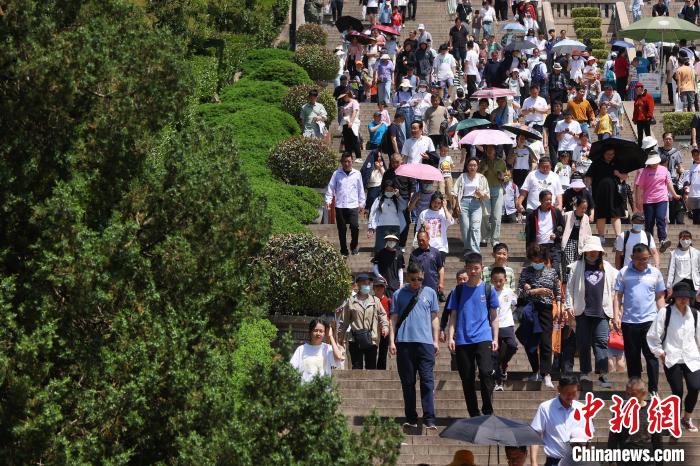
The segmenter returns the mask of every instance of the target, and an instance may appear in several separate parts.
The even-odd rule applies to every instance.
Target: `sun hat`
[[[399,88],[412,88],[412,86],[410,82],[407,78],[403,78],[399,86]]]
[[[653,152],[649,153],[648,157],[645,163],[645,165],[661,164],[661,158],[657,152],[653,151]]]
[[[599,236],[591,235],[585,239],[582,252],[605,252],[602,246],[601,241]]]
[[[425,30],[425,27],[423,23],[420,23],[417,28],[419,30]]]
[[[652,136],[645,136],[642,141],[641,148],[644,150],[649,149],[658,145],[658,141]]]
[[[454,453],[453,461],[447,466],[475,466],[475,461],[473,453],[469,450],[459,450]]]
[[[399,241],[399,239],[396,235],[392,234],[388,234],[384,236],[384,241],[391,240]]]
[[[557,70],[561,70],[562,69],[562,65],[559,63],[554,63],[553,68],[553,69]]]
[[[680,281],[673,286],[672,291],[672,298],[688,298],[692,299],[695,294],[689,283],[682,281]]]
[[[385,53],[381,55],[380,59],[383,60],[389,60],[390,58],[389,54]]]

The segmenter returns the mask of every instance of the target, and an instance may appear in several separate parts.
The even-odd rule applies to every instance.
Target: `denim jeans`
[[[435,355],[433,345],[421,343],[397,343],[397,367],[402,386],[406,421],[412,423],[416,423],[418,417],[416,409],[416,373],[418,373],[420,380],[421,401],[424,423],[435,421],[434,396],[434,379],[433,370],[435,362]]]
[[[378,102],[386,102],[387,104],[391,102],[391,95],[392,83],[391,79],[388,79],[384,82],[377,82],[378,97]]]
[[[481,33],[481,29],[479,28],[473,28],[472,33],[473,36],[475,41],[479,41],[479,37]]]
[[[658,237],[659,241],[665,240],[667,236],[666,231],[666,216],[668,208],[668,201],[666,201],[648,204],[643,204],[643,208],[645,220],[645,231],[653,236],[654,223],[656,223]]]
[[[589,135],[589,126],[588,122],[579,122],[581,128],[582,134],[584,134]],[[590,135],[589,137],[590,140]]]
[[[483,25],[484,37],[487,37],[491,35],[492,34],[493,22],[483,22]]]
[[[490,199],[486,201],[489,205],[489,214],[484,220],[482,226],[482,238],[486,241],[491,241],[491,244],[494,245],[500,242],[500,236],[501,222],[503,210],[503,195],[501,186],[490,187]]]
[[[580,370],[582,374],[586,374],[590,373],[592,369],[591,358],[591,346],[593,350],[595,358],[595,370],[596,374],[607,374],[608,370],[608,354],[607,350],[608,346],[609,328],[607,318],[602,318],[582,315],[576,317],[576,331],[580,365]]]
[[[465,252],[469,251],[476,252],[480,252],[480,248],[482,212],[481,204],[480,200],[473,197],[463,197],[460,201],[460,230]]]

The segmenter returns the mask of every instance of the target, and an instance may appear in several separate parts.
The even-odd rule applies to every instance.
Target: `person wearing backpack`
[[[429,430],[436,430],[434,402],[434,376],[433,371],[436,357],[439,353],[439,303],[437,293],[431,288],[422,286],[424,278],[423,270],[418,263],[414,262],[407,267],[407,285],[393,294],[391,308],[391,328],[396,331],[390,332],[389,352],[397,357],[397,367],[402,386],[406,422],[402,426],[416,430],[418,417],[416,409],[416,372],[420,378],[421,403],[423,412],[423,425]]]
[[[628,377],[641,377],[642,368],[641,353],[645,357],[649,391],[652,396],[658,396],[658,379],[659,365],[657,357],[652,352],[647,342],[647,334],[657,316],[657,311],[665,307],[665,286],[662,275],[659,269],[648,264],[651,254],[649,247],[645,244],[636,244],[632,251],[632,261],[630,265],[623,268],[617,277],[614,288],[615,292],[613,324],[613,328],[622,331],[624,342],[624,348]]]
[[[645,218],[643,214],[639,213],[633,213],[631,220],[631,229],[620,234],[616,237],[614,249],[616,251],[615,266],[619,270],[630,264],[631,260],[632,250],[635,245],[640,243],[648,246],[651,252],[655,267],[659,267],[660,258],[652,235],[644,231]]]
[[[468,276],[467,283],[459,285],[451,295],[446,309],[451,310],[447,330],[448,346],[451,352],[455,353],[465,399],[470,417],[493,414],[492,397],[494,388],[492,352],[498,351],[498,341],[499,321],[498,317],[499,301],[498,295],[491,285],[482,283],[482,255],[472,251],[465,256],[465,266]],[[475,383],[477,366],[479,373],[482,408],[479,412]]]
[[[698,428],[692,423],[692,414],[697,401],[700,388],[700,334],[698,330],[698,311],[690,306],[690,302],[694,297],[694,291],[688,283],[680,282],[674,285],[672,292],[673,303],[660,309],[646,337],[647,343],[652,352],[663,364],[665,374],[673,395],[683,398],[683,380],[687,386],[687,394],[684,401],[684,412],[681,422],[683,428],[690,432],[698,432]]]

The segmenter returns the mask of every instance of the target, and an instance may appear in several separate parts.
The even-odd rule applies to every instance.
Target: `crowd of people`
[[[518,350],[526,353],[532,372],[527,381],[555,390],[552,373],[560,374],[559,397],[542,405],[532,425],[539,433],[551,429],[552,415],[570,417],[580,382],[610,389],[609,371],[627,371],[631,397],[658,397],[660,364],[673,393],[685,398],[682,427],[696,433],[692,415],[700,388],[700,358],[696,301],[700,296],[700,253],[693,246],[690,228],[671,239],[667,224],[700,224],[700,153],[695,126],[691,137],[692,163],[687,166],[671,132],[662,133],[660,143],[652,134],[655,101],[639,80],[639,74],[664,67],[670,102],[696,112],[699,61],[692,46],[683,41],[663,54],[656,44],[645,44],[636,53],[614,48],[602,64],[585,49],[558,54],[556,44],[566,38],[566,31],[537,31],[536,11],[528,0],[512,5],[525,35],[508,33],[500,43],[495,40],[496,22],[507,20],[508,3],[484,1],[479,11],[467,0],[453,5],[454,26],[433,50],[433,35],[421,24],[399,45],[398,36],[372,29],[366,46],[352,30],[336,50],[340,63],[334,96],[339,104],[341,167],[332,175],[324,198],[328,209],[334,209],[342,256],[359,255],[360,228],[366,219],[366,236],[373,240],[371,272],[356,275],[353,294],[338,312],[337,339],[322,350],[332,364],[344,365],[338,346],[347,343],[351,369],[387,369],[387,353],[395,355],[404,395],[406,426],[417,426],[415,382],[420,381],[423,426],[435,429],[433,368],[441,343],[446,345],[462,381],[469,416],[493,413],[492,393],[506,387],[509,363]],[[528,265],[517,272],[508,265],[509,245],[501,240],[501,223],[521,223]],[[307,137],[323,137],[317,123],[328,124],[313,92],[301,113]],[[510,143],[468,145],[460,142],[466,134],[487,127],[510,136]],[[396,172],[406,164],[426,164],[441,171],[441,181],[404,176]],[[448,255],[463,257],[464,268],[457,272],[455,288],[446,289],[445,265]],[[559,464],[569,439],[556,439],[543,447],[550,464]],[[360,101],[378,105],[367,127],[368,142],[361,141]],[[630,119],[637,128],[637,141],[620,141],[626,118],[623,101],[632,101]],[[620,157],[631,149],[644,156],[643,168],[630,170]],[[450,251],[447,231],[458,223],[463,251]],[[670,257],[665,278],[659,267],[664,253]],[[579,379],[573,378],[575,353],[579,360]],[[408,14],[402,2],[394,2],[400,16]],[[482,407],[476,396],[477,369]],[[644,358],[647,384],[641,385]],[[608,223],[615,239],[605,237]],[[494,261],[486,266],[487,251]],[[375,14],[368,1],[367,15]],[[405,257],[409,240],[413,250]]]

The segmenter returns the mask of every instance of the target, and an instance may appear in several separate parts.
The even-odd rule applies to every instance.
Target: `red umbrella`
[[[515,96],[515,93],[509,89],[500,88],[492,87],[487,87],[477,91],[471,95],[471,98],[497,98],[502,97]]]
[[[376,41],[376,39],[372,37],[362,33],[356,31],[352,31],[347,34],[346,33],[346,38],[349,40],[355,37],[357,38],[359,43],[363,45],[367,45],[371,43],[372,42]]]
[[[391,35],[399,36],[400,32],[394,28],[390,26],[380,25],[382,24],[377,24],[372,27],[372,28]]]
[[[443,176],[440,170],[428,164],[413,163],[411,164],[404,164],[398,167],[396,171],[396,175],[419,179],[417,180],[443,181]]]

